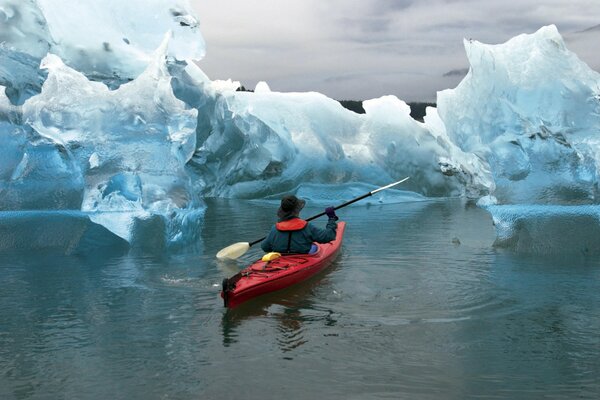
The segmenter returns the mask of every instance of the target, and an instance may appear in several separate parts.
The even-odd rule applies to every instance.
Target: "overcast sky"
[[[366,99],[392,94],[406,101],[435,101],[437,91],[456,87],[468,65],[463,46],[463,38],[470,38],[484,43],[495,44],[502,43],[521,33],[532,33],[544,25],[555,24],[571,50],[596,71],[600,70],[600,0],[561,0],[545,1],[523,0],[298,0],[190,0],[200,19],[200,28],[206,42],[207,56],[198,64],[211,79],[231,79],[239,81],[248,88],[254,88],[257,82],[264,79],[274,91],[317,91],[336,99]]]

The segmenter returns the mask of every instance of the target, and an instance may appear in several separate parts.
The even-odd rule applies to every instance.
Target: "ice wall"
[[[471,71],[458,87],[438,93],[438,108],[429,108],[423,124],[412,119],[407,104],[393,95],[365,101],[363,116],[345,109],[336,101],[318,93],[277,93],[262,81],[253,92],[240,92],[235,81],[211,81],[195,62],[204,56],[204,43],[188,1],[77,2],[41,0],[0,0],[0,211],[60,210],[61,216],[77,210],[72,229],[88,229],[90,223],[103,229],[89,228],[89,234],[71,236],[92,244],[95,232],[115,237],[105,243],[124,241],[134,247],[149,243],[158,248],[197,241],[203,214],[203,196],[271,200],[291,191],[314,201],[356,197],[357,192],[411,176],[400,192],[391,193],[383,201],[411,201],[437,197],[486,198],[485,204],[501,226],[504,221],[526,221],[500,211],[505,204],[569,205],[598,203],[597,180],[600,156],[600,78],[566,48],[554,25],[530,35],[522,35],[496,46],[465,40]],[[499,243],[523,243],[519,234],[537,230],[511,229],[499,233]],[[23,220],[10,215],[11,224]],[[49,215],[40,211],[34,219]]]
[[[438,111],[450,139],[465,152],[471,152],[486,160],[492,172],[496,186],[494,194],[501,203],[522,203],[567,204],[598,201],[597,189],[599,161],[598,132],[600,128],[600,75],[591,69],[567,49],[555,26],[545,26],[532,35],[520,35],[500,45],[488,45],[469,40],[464,43],[471,67],[468,74],[457,88],[438,93]]]
[[[107,232],[137,248],[149,242],[157,249],[193,242],[197,239],[204,208],[184,167],[195,151],[197,111],[174,96],[167,64],[176,57],[202,57],[204,45],[195,21],[175,2],[167,11],[161,2],[145,2],[145,12],[165,11],[141,20],[136,24],[131,15],[110,19],[111,13],[133,11],[128,5],[118,8],[119,3],[80,2],[73,7],[87,7],[85,11],[60,20],[59,16],[73,5],[67,2],[17,2],[5,1],[0,4],[0,13],[5,19],[1,32],[3,38],[12,41],[1,46],[0,53],[5,56],[0,64],[0,105],[0,210],[81,210],[89,221],[103,227],[90,232]],[[126,47],[114,51],[100,63],[96,63],[92,54],[99,48],[91,41],[109,37],[126,33],[133,33]],[[92,40],[84,36],[91,25],[90,20],[102,25]],[[118,68],[108,75],[98,69],[104,65]],[[197,33],[196,40],[176,29]],[[69,60],[71,67],[58,56],[47,51],[59,53]],[[30,34],[31,44],[21,38],[23,34]],[[113,63],[111,57],[122,58],[122,63]],[[130,21],[129,27],[119,26],[124,21]],[[69,38],[57,40],[61,32]],[[69,18],[82,20],[71,25]],[[121,79],[120,85],[114,86],[115,78]],[[47,226],[41,220],[36,225]]]
[[[598,74],[590,69],[566,48],[555,27],[548,26],[531,35],[521,35],[501,45],[487,45],[472,41],[464,41],[472,69],[457,89],[439,92],[438,109],[429,108],[424,125],[412,120],[404,103],[389,96],[364,102],[365,116],[356,116],[311,94],[271,93],[267,85],[254,93],[218,92],[214,97],[215,107],[208,126],[212,134],[198,141],[199,147],[193,162],[202,177],[207,178],[204,194],[215,196],[258,198],[277,189],[288,191],[307,183],[336,183],[353,180],[378,184],[393,177],[408,175],[413,177],[409,189],[425,196],[467,196],[473,198],[491,194],[501,203],[575,204],[596,201],[598,161],[597,139],[599,108]]]
[[[413,177],[403,188],[425,196],[477,196],[489,192],[490,176],[481,160],[463,152],[448,141],[443,132],[433,134],[421,124],[411,118],[409,106],[392,95],[364,102],[366,114],[360,115],[343,108],[339,103],[318,93],[276,93],[264,88],[254,92],[239,92],[229,89],[217,90],[209,124],[210,134],[199,138],[197,151],[189,165],[198,178],[205,182],[202,195],[239,198],[260,198],[279,193],[301,191],[310,198],[316,196],[308,187],[321,191],[318,186],[351,182],[366,183],[377,186],[392,182],[403,176]]]
[[[438,93],[438,111],[449,138],[463,150],[477,155],[486,161],[492,173],[495,186],[492,195],[479,203],[493,216],[497,233],[496,246],[518,252],[540,254],[574,253],[583,255],[598,254],[599,249],[595,243],[600,239],[600,221],[597,216],[598,190],[598,173],[600,165],[600,75],[578,59],[576,55],[568,50],[555,26],[547,26],[530,35],[520,35],[500,45],[487,45],[474,41],[465,41],[465,47],[471,66],[468,74],[458,87]]]

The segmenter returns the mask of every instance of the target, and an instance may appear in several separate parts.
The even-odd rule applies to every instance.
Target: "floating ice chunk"
[[[342,108],[339,103],[318,93],[286,93],[268,92],[260,93],[225,91],[217,95],[211,127],[212,133],[201,142],[194,157],[196,173],[206,179],[205,194],[209,196],[256,198],[294,188],[302,180],[313,178],[313,182],[336,181],[352,173],[344,167],[350,166],[339,141],[350,142],[355,135],[360,122],[360,116]]]
[[[352,182],[383,185],[405,176],[413,177],[407,188],[425,196],[445,196],[478,195],[489,191],[490,178],[485,165],[476,156],[464,154],[461,150],[431,133],[427,128],[410,117],[410,109],[405,103],[392,96],[365,102],[366,115],[359,115],[344,108],[336,101],[317,93],[282,93],[258,90],[254,92],[215,91],[214,113],[210,125],[211,134],[201,139],[191,165],[196,174],[204,180],[204,195],[246,198],[258,198],[271,194],[292,191],[305,184],[336,184]]]
[[[391,95],[363,102],[367,114],[359,115],[345,109],[337,102],[317,93],[276,93],[261,81],[252,93],[239,91],[239,81],[211,81],[190,59],[201,59],[205,46],[188,1],[105,2],[53,0],[2,0],[0,10],[0,102],[0,209],[83,209],[114,236],[125,239],[133,247],[172,245],[196,237],[203,210],[199,195],[259,199],[293,191],[316,202],[353,197],[356,192],[411,176],[403,188],[415,194],[390,192],[377,201],[390,202],[433,196],[485,197],[478,203],[486,208],[505,203],[581,204],[597,202],[598,173],[600,169],[600,77],[566,48],[554,25],[530,35],[521,35],[499,46],[464,41],[471,69],[458,88],[438,93],[438,109],[428,108],[423,124],[412,119],[407,104]],[[498,218],[498,226],[515,227],[510,218]],[[517,234],[519,243],[536,230],[526,223],[527,235]]]
[[[438,108],[449,135],[464,150],[474,150],[481,144],[489,144],[507,131],[515,131],[526,135],[539,133],[540,125],[551,127],[582,129],[590,125],[589,112],[599,108],[596,104],[588,102],[597,89],[598,74],[590,69],[573,54],[567,50],[562,39],[555,26],[551,25],[542,28],[532,35],[520,35],[501,45],[487,45],[474,41],[465,41],[465,47],[471,66],[468,74],[456,89],[438,92]]]
[[[173,95],[171,80],[166,64],[167,36],[155,55],[155,59],[137,79],[111,92],[104,84],[90,81],[82,74],[67,66],[56,55],[47,55],[41,65],[49,72],[40,95],[32,97],[23,106],[23,115],[38,133],[57,145],[64,146],[78,166],[71,170],[80,171],[86,187],[76,209],[93,212],[122,212],[121,216],[111,220],[110,214],[93,215],[92,220],[103,225],[124,239],[131,240],[131,229],[135,222],[153,213],[168,215],[174,210],[200,206],[193,192],[189,177],[185,171],[185,164],[194,154],[197,110],[190,109]]]
[[[487,45],[474,41],[464,41],[471,67],[466,77],[456,88],[438,93],[438,111],[451,141],[464,151],[474,153],[488,162],[497,187],[496,196],[501,203],[520,202],[557,203],[569,204],[573,202],[594,201],[600,160],[597,132],[600,125],[600,75],[592,70],[567,49],[555,26],[545,26],[532,35],[520,35],[500,45]]]

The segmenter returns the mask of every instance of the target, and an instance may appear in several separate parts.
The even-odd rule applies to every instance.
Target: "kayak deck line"
[[[258,268],[260,265],[258,262],[254,264],[249,268],[247,268],[247,272],[242,275],[249,276],[253,274],[261,274],[261,273],[265,274],[269,272],[276,271],[286,270],[296,266],[304,264],[310,260],[302,259],[295,264],[291,264],[285,263],[280,261],[279,264],[286,264],[281,266],[273,266],[272,264],[279,260],[268,261],[263,265],[262,269]],[[286,260],[292,257],[292,255],[288,256],[284,256]]]

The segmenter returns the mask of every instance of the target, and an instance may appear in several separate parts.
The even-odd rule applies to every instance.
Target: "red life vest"
[[[288,220],[287,220],[276,223],[276,229],[280,231],[293,231],[302,230],[308,223],[308,222],[302,219],[298,218],[293,218]]]

